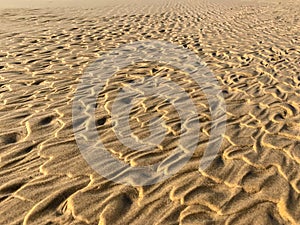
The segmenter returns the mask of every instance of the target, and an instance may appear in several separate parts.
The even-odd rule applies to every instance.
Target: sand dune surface
[[[102,2],[99,6],[62,1],[61,5],[54,1],[26,7],[26,1],[1,2],[0,31],[0,224],[151,224],[260,224],[300,224],[300,39],[299,1],[237,1],[167,0],[169,1]],[[97,133],[107,152],[117,159],[133,167],[145,166],[157,163],[169,156],[178,145],[181,123],[179,115],[170,102],[162,98],[148,96],[135,101],[131,110],[129,122],[133,135],[145,144],[148,136],[159,137],[159,132],[151,134],[151,123],[155,124],[154,117],[161,118],[166,135],[161,143],[149,151],[134,151],[121,143],[112,116],[113,104],[120,89],[142,81],[147,77],[161,78],[177,84],[194,101],[200,125],[197,148],[189,160],[181,169],[166,180],[146,186],[134,186],[116,183],[102,176],[87,163],[80,151],[74,136],[73,122],[81,123],[82,115],[72,115],[72,105],[76,94],[81,93],[77,88],[86,69],[101,56],[123,45],[144,40],[158,40],[171,43],[191,51],[203,61],[216,78],[226,105],[226,128],[218,154],[205,170],[199,172],[199,163],[209,142],[212,120],[207,97],[190,75],[174,67],[155,62],[140,62],[121,68],[107,80],[97,99],[95,114]],[[164,168],[167,174],[179,159],[175,157]],[[103,61],[108,68],[112,62]]]

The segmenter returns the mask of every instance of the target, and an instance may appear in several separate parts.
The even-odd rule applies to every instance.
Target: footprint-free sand
[[[157,1],[75,1],[0,1],[0,219],[0,224],[84,224],[130,225],[151,224],[207,224],[255,224],[259,225],[300,224],[300,13],[300,1],[229,1],[179,0]],[[120,88],[143,79],[147,76],[162,77],[180,85],[194,103],[201,122],[199,140],[196,150],[184,167],[165,181],[147,186],[133,186],[114,183],[92,169],[83,157],[75,140],[72,120],[80,121],[81,115],[72,115],[72,106],[78,83],[89,65],[104,54],[125,44],[142,40],[160,40],[180,46],[197,54],[217,79],[226,104],[226,130],[217,156],[206,170],[199,171],[199,164],[209,140],[211,128],[211,115],[206,97],[189,75],[171,66],[152,62],[140,62],[121,69],[107,81],[97,101],[95,117],[99,139],[113,157],[133,167],[149,165],[163,160],[178,144],[178,134],[180,130],[180,120],[172,104],[164,99],[149,96],[136,102],[130,114],[130,125],[135,136],[142,141],[150,135],[149,126],[154,114],[162,118],[167,134],[163,142],[151,151],[137,152],[127,148],[118,139],[111,116],[111,107]],[[166,169],[173,167],[171,161]]]

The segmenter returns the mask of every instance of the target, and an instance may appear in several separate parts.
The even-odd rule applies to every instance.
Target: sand
[[[0,224],[187,224],[300,224],[300,39],[299,1],[215,1],[188,0],[157,1],[106,2],[79,1],[74,5],[68,1],[41,1],[28,3],[16,1],[1,1],[0,24]],[[123,146],[116,136],[111,117],[112,107],[118,88],[147,76],[165,77],[183,87],[195,104],[201,121],[199,142],[194,153],[185,166],[167,180],[147,186],[133,186],[115,183],[98,174],[84,159],[75,140],[72,121],[72,106],[78,83],[89,65],[102,55],[126,43],[151,39],[167,41],[196,53],[217,78],[226,104],[226,130],[217,156],[206,170],[199,171],[199,164],[208,143],[211,127],[211,116],[207,99],[189,75],[173,67],[149,62],[141,62],[121,69],[107,82],[97,101],[96,119],[99,139],[113,156],[133,167],[148,165],[161,161],[177,146],[180,121],[173,106],[163,99],[150,97],[137,102],[131,114],[130,123],[133,133],[142,140],[149,135],[149,122],[154,114],[163,117],[168,135],[159,147],[147,152],[135,152]],[[80,121],[81,115],[73,115],[73,119]],[[172,161],[166,169],[171,169]]]

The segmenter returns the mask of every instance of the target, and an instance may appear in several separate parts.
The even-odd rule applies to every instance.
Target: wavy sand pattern
[[[236,1],[173,1],[122,4],[103,8],[2,9],[0,13],[0,224],[202,224],[300,224],[300,70],[300,40],[299,1],[288,2]],[[227,105],[227,124],[223,142],[218,156],[206,171],[199,173],[198,166],[209,138],[211,117],[206,98],[188,75],[174,68],[149,62],[142,62],[122,69],[110,79],[98,98],[96,118],[99,137],[107,149],[116,157],[133,166],[149,165],[161,161],[177,146],[180,121],[172,105],[163,99],[149,97],[141,100],[133,107],[130,122],[133,133],[142,140],[149,135],[149,123],[155,114],[163,118],[168,135],[157,149],[146,152],[135,152],[123,147],[114,132],[111,116],[111,107],[119,88],[147,76],[159,76],[174,81],[184,89],[195,103],[201,123],[199,144],[193,156],[181,170],[166,181],[146,187],[135,187],[116,184],[102,177],[90,168],[81,155],[75,140],[72,128],[72,103],[78,82],[86,67],[104,53],[125,43],[147,39],[157,39],[171,42],[189,49],[199,55],[218,79]],[[81,120],[79,114],[75,119]]]

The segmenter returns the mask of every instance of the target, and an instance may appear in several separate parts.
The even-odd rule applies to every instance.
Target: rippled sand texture
[[[17,9],[1,10],[0,23],[0,208],[0,224],[187,224],[300,224],[300,76],[300,39],[299,2],[266,3],[259,1],[224,2],[179,1],[123,4],[113,7],[84,9]],[[164,120],[168,135],[159,148],[143,153],[133,152],[121,145],[114,132],[110,112],[117,91],[123,86],[147,76],[161,76],[180,84],[193,100],[198,110],[201,126],[199,144],[192,158],[179,172],[164,182],[144,187],[134,187],[116,184],[103,178],[90,168],[81,155],[76,144],[72,128],[72,103],[78,82],[86,67],[104,53],[122,44],[144,39],[159,39],[183,46],[198,54],[218,78],[227,106],[227,125],[223,143],[218,156],[207,170],[199,172],[198,167],[209,137],[211,118],[206,98],[196,86],[188,75],[171,67],[148,62],[143,62],[123,68],[110,79],[99,96],[96,115],[99,137],[111,154],[132,166],[148,165],[163,160],[177,144],[180,122],[173,106],[163,99],[155,98],[141,99],[133,108],[130,121],[133,132],[142,139],[149,135],[148,125],[152,115],[160,115]]]

